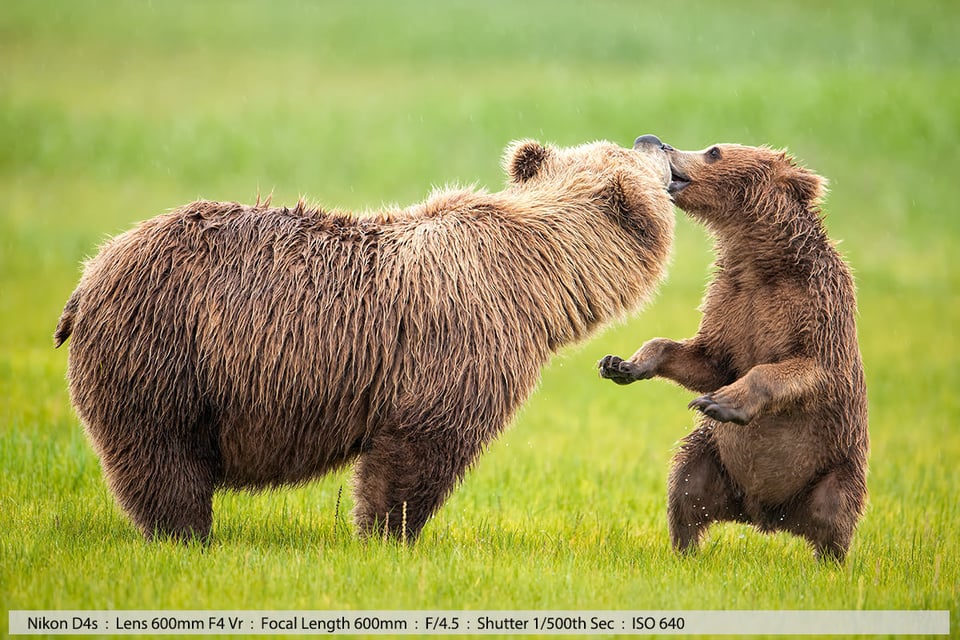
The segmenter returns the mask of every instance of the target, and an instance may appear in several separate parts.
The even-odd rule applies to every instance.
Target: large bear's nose
[[[668,150],[670,149],[669,145],[665,145],[657,136],[651,134],[648,134],[637,137],[632,148],[636,150],[646,146],[651,146],[660,149]]]

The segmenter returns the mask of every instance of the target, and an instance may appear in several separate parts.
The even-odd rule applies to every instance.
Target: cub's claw
[[[688,408],[698,410],[711,418],[721,422],[730,422],[743,425],[749,423],[749,417],[741,407],[734,406],[717,397],[713,394],[708,394],[697,398],[689,403]]]
[[[628,384],[630,381],[626,379],[624,373],[620,371],[620,366],[624,361],[620,357],[613,355],[607,355],[598,362],[598,373],[601,378],[609,379],[619,384]]]
[[[638,365],[630,361],[626,360],[614,355],[607,355],[598,362],[599,374],[601,378],[609,379],[618,384],[625,385],[651,376],[645,374]]]
[[[597,364],[601,377],[608,377],[604,374],[609,370],[615,369],[623,361],[620,357],[613,355],[605,355]]]

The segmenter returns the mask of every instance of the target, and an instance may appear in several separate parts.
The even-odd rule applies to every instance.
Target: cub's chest
[[[741,375],[757,364],[775,362],[798,353],[805,341],[811,304],[805,289],[801,284],[788,280],[763,280],[749,274],[742,274],[738,277],[719,277],[711,287],[705,300],[703,328]]]

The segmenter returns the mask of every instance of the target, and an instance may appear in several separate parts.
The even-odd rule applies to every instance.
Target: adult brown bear
[[[702,395],[689,405],[705,414],[698,428],[687,436],[675,457],[669,479],[668,514],[672,544],[680,551],[695,549],[704,530],[711,522],[729,520],[751,523],[765,531],[785,530],[809,539],[818,554],[843,560],[865,504],[868,446],[866,387],[855,327],[856,304],[854,282],[849,269],[828,238],[819,215],[824,179],[797,165],[785,152],[735,145],[717,145],[700,152],[681,152],[666,146],[673,174],[670,189],[676,204],[705,225],[715,237],[716,273],[702,304],[703,315],[697,336],[680,342],[659,338],[648,341],[627,361],[611,355],[600,361],[600,375],[623,384],[660,375]]]
[[[146,536],[209,537],[212,520],[212,495],[217,488],[259,488],[303,482],[356,460],[354,517],[360,531],[414,539],[487,443],[499,434],[535,386],[549,354],[642,305],[662,278],[671,248],[674,217],[667,189],[671,172],[659,139],[644,135],[629,150],[604,141],[566,149],[521,140],[507,149],[504,164],[510,179],[504,191],[442,190],[412,207],[363,217],[309,210],[198,201],[147,221],[108,242],[89,263],[54,332],[57,346],[72,334],[69,362],[70,391],[116,499]]]

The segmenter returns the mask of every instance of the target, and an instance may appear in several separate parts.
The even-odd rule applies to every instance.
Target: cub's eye
[[[707,151],[707,157],[709,161],[716,161],[721,159],[721,152],[719,147],[714,146]]]

